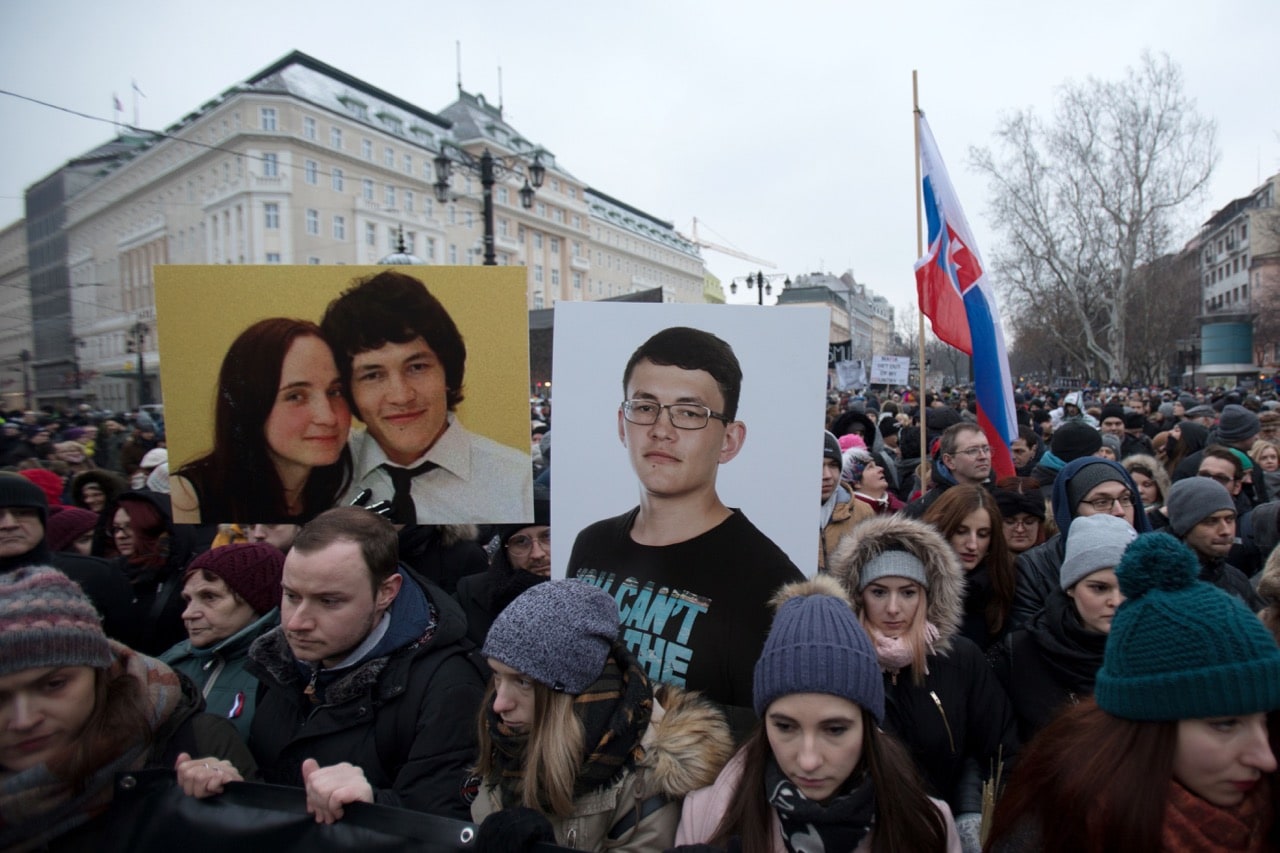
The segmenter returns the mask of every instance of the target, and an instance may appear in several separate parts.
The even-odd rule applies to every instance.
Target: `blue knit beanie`
[[[857,619],[839,583],[828,576],[819,576],[812,580],[789,585],[780,590],[774,601],[781,602],[754,672],[753,696],[755,713],[762,718],[768,707],[779,697],[799,693],[824,693],[847,699],[870,712],[880,724],[884,715],[884,685],[880,666],[869,638]]]
[[[1250,714],[1280,709],[1280,648],[1262,622],[1239,600],[1198,579],[1199,565],[1193,551],[1166,533],[1143,534],[1129,546],[1115,572],[1126,599],[1116,613],[1106,642],[1103,665],[1096,677],[1095,693],[1098,706],[1115,716],[1137,721],[1164,721]]]
[[[540,583],[521,594],[496,617],[487,635],[482,651],[484,657],[493,658],[557,692],[580,695],[600,677],[619,630],[619,612],[613,597],[597,587],[576,579],[561,579]]]

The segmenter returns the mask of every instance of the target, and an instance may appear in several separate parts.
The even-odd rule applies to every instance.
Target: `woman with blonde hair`
[[[477,841],[481,850],[517,851],[546,840],[582,850],[659,851],[673,843],[683,795],[712,782],[732,751],[732,738],[722,714],[704,699],[669,686],[654,687],[637,660],[617,638],[620,617],[613,597],[588,583],[569,579],[540,583],[520,595],[495,618],[482,649],[494,674],[479,719],[478,795],[472,804],[472,817],[481,826]]]

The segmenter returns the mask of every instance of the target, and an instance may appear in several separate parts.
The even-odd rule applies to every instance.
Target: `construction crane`
[[[771,269],[776,269],[776,264],[771,261],[755,257],[737,250],[704,240],[700,239],[698,235],[698,221],[695,216],[692,221],[692,236],[687,238],[695,245],[737,258],[749,261],[755,264],[765,266]]]

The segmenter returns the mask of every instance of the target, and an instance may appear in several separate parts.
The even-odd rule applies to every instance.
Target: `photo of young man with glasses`
[[[698,690],[727,709],[737,731],[751,722],[752,673],[772,619],[766,602],[780,585],[804,578],[788,556],[741,512],[726,505],[715,488],[719,469],[738,456],[748,436],[747,424],[737,416],[743,373],[731,346],[715,334],[689,327],[669,327],[654,334],[632,354],[622,374],[623,398],[616,412],[617,433],[639,484],[639,504],[627,513],[589,525],[576,536],[566,573],[600,586],[617,599],[622,619],[622,637],[654,680]]]

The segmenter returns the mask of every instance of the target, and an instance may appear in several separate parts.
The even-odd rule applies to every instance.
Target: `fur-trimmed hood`
[[[675,800],[697,789],[711,785],[734,752],[733,736],[723,714],[716,706],[696,692],[687,691],[668,685],[661,685],[655,692],[656,704],[663,709],[661,718],[652,723],[643,743],[646,752],[636,767],[645,777],[646,795],[661,793]]]
[[[879,516],[859,524],[830,556],[829,570],[844,588],[856,611],[861,612],[861,598],[857,591],[861,567],[886,550],[903,550],[915,556],[923,564],[929,584],[927,595],[927,618],[939,630],[939,639],[934,644],[935,651],[949,650],[951,639],[958,631],[963,614],[965,583],[964,573],[958,558],[946,540],[929,524],[900,515]]]

